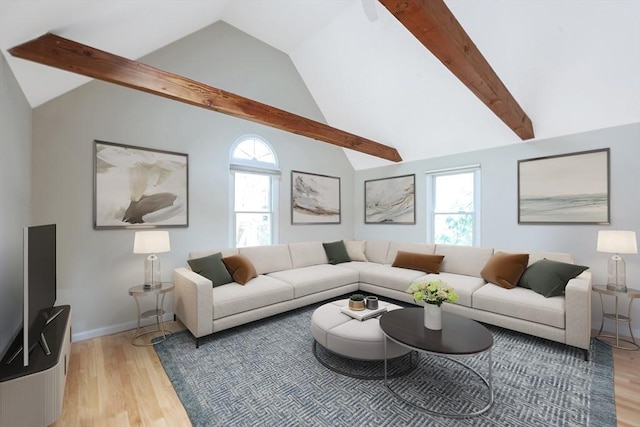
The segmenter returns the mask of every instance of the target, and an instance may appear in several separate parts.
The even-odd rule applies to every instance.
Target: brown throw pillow
[[[438,274],[440,271],[440,266],[444,257],[443,255],[437,255],[399,251],[398,251],[395,259],[392,265],[394,267],[398,267],[422,271],[428,273],[433,273]]]
[[[235,255],[223,258],[222,260],[235,282],[244,285],[251,279],[257,277],[257,273],[255,267],[247,257],[240,254]]]
[[[481,271],[481,277],[486,281],[507,289],[515,288],[517,284],[527,267],[529,259],[529,254],[512,254],[501,252],[496,252],[487,262]]]

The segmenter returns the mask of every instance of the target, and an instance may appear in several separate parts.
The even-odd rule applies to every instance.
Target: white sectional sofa
[[[428,278],[441,279],[454,287],[459,296],[457,304],[443,304],[445,310],[486,323],[552,340],[582,349],[587,359],[591,332],[591,274],[587,270],[568,282],[564,295],[547,298],[529,289],[519,287],[507,289],[485,281],[481,276],[482,269],[495,252],[526,252],[473,247],[368,240],[356,242],[347,242],[351,258],[361,260],[331,265],[321,242],[311,242],[240,248],[230,248],[189,253],[189,259],[201,258],[219,252],[225,257],[241,253],[250,260],[258,275],[243,285],[234,282],[214,287],[211,281],[185,267],[175,269],[173,276],[175,286],[174,312],[194,336],[199,346],[199,338],[229,328],[317,302],[359,291],[411,303],[415,302],[405,291],[413,280]],[[444,255],[439,274],[427,274],[421,271],[392,266],[398,251],[426,254]],[[573,263],[571,255],[565,253],[529,252],[529,265],[543,258],[566,263]]]

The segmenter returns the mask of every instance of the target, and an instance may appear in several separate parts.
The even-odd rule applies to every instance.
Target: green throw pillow
[[[222,253],[216,253],[206,257],[188,260],[187,262],[193,271],[212,281],[213,287],[233,282],[233,280],[222,260]]]
[[[329,243],[323,243],[324,248],[330,264],[337,264],[351,261],[347,251],[343,240]]]
[[[562,295],[569,280],[574,278],[590,267],[554,261],[547,259],[542,259],[530,265],[523,273],[518,283],[518,286],[531,289],[547,298],[555,296]]]

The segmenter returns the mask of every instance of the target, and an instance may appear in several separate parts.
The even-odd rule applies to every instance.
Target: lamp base
[[[618,292],[622,292],[626,293],[627,291],[627,286],[623,284],[615,285],[617,284],[607,284],[606,288],[609,290]]]
[[[156,254],[150,254],[145,260],[145,276],[144,289],[153,289],[160,288],[162,285],[160,270],[160,261]]]

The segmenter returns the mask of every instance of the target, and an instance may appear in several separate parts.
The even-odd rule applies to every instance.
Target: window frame
[[[426,234],[427,242],[434,244],[441,244],[435,242],[435,225],[436,215],[448,214],[472,214],[473,220],[472,247],[477,247],[481,245],[481,168],[479,164],[431,171],[426,172],[427,209],[427,215]],[[438,177],[467,174],[473,172],[473,212],[462,211],[456,212],[436,212],[436,182]]]
[[[269,244],[278,244],[278,192],[281,172],[278,166],[278,159],[277,154],[270,143],[260,136],[251,134],[247,134],[237,138],[230,148],[229,155],[229,171],[230,175],[229,184],[229,217],[231,218],[229,230],[229,242],[231,247],[237,247],[237,238],[236,234],[237,226],[237,213],[255,213],[268,214],[271,216],[270,229],[270,240]],[[235,189],[236,181],[236,173],[251,174],[259,175],[268,177],[270,182],[269,207],[269,212],[237,211],[235,203],[236,199]],[[255,159],[251,160],[235,157],[234,155],[239,145],[248,140],[258,140],[269,149],[274,159],[274,163],[263,162]]]

